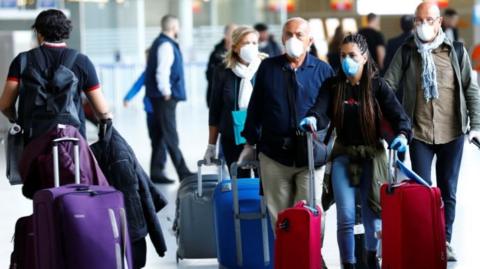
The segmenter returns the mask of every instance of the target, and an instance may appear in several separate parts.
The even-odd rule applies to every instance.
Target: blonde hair
[[[227,68],[233,68],[237,63],[240,59],[239,55],[235,52],[234,52],[233,48],[237,47],[241,42],[244,37],[249,34],[255,34],[258,38],[259,34],[253,27],[242,25],[244,26],[238,26],[232,33],[231,41],[232,40],[231,46],[228,50],[225,56],[224,62]]]

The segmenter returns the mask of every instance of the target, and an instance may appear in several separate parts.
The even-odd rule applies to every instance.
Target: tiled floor
[[[480,268],[480,264],[477,260],[478,250],[478,242],[480,242],[480,211],[477,207],[480,203],[480,182],[477,170],[480,163],[480,150],[469,144],[466,144],[458,191],[457,216],[455,226],[453,244],[459,257],[459,262],[450,264],[448,268],[465,269],[473,269]],[[4,155],[2,146],[0,154],[0,172],[3,178],[0,182],[0,268],[8,268],[9,257],[13,246],[11,242],[15,222],[17,218],[31,213],[31,202],[22,196],[20,186],[9,186],[4,177]],[[195,166],[196,160],[202,158],[207,142],[207,112],[202,99],[195,102],[181,103],[178,107],[178,126],[182,150],[191,169],[196,170]],[[174,212],[174,201],[178,184],[168,185],[159,185],[160,190],[171,200],[170,204],[159,215],[167,239],[168,249],[166,257],[160,258],[154,253],[153,248],[149,244],[147,268],[151,269],[156,268],[168,269],[173,268],[217,268],[216,260],[184,260],[177,265],[175,259],[176,244],[171,229]],[[143,111],[137,106],[116,112],[115,125],[129,142],[135,151],[141,163],[148,169],[150,149]],[[338,252],[336,241],[336,224],[335,209],[328,210],[325,244],[323,252],[329,268],[340,268]],[[172,167],[169,163],[168,170],[170,177],[176,177]],[[95,130],[89,132],[90,137],[95,138]]]

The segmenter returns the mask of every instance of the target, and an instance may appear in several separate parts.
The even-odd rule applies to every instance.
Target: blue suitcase
[[[223,180],[216,188],[214,192],[214,208],[215,228],[217,244],[217,257],[221,268],[227,268],[231,269],[240,268],[272,268],[272,262],[274,238],[269,219],[265,203],[259,193],[260,182],[258,178],[249,178],[237,179],[237,164],[233,163],[231,168],[232,180]],[[256,168],[259,172],[259,167],[258,162],[250,162],[249,167]]]

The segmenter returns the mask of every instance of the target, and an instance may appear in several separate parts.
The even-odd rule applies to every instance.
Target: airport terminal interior
[[[282,24],[290,17],[304,17],[309,23],[318,57],[326,62],[329,44],[337,27],[341,24],[345,32],[355,32],[367,24],[366,14],[375,13],[380,17],[380,28],[386,40],[401,33],[400,16],[413,13],[420,0],[177,0],[0,0],[0,75],[2,86],[6,79],[10,63],[18,53],[31,49],[37,44],[31,26],[37,15],[43,10],[53,8],[62,10],[72,22],[73,29],[67,44],[90,58],[94,65],[113,117],[113,124],[132,148],[145,171],[149,171],[151,149],[143,104],[144,88],[126,107],[122,99],[145,68],[145,52],[160,32],[160,22],[162,17],[168,14],[178,17],[180,23],[179,44],[183,54],[187,101],[178,103],[176,123],[180,142],[180,147],[190,171],[197,172],[197,161],[202,159],[208,144],[208,109],[206,105],[207,80],[205,74],[210,53],[223,36],[225,25],[232,23],[252,26],[257,23],[264,23],[275,41],[281,46]],[[480,267],[477,244],[480,240],[480,212],[478,208],[480,184],[477,167],[480,163],[480,150],[466,139],[458,183],[456,215],[451,243],[457,255],[457,262],[448,262],[448,269],[475,269]],[[14,226],[17,219],[32,213],[32,201],[22,196],[21,185],[11,186],[5,176],[5,150],[8,120],[0,115],[0,268],[8,268],[13,247]],[[167,244],[167,251],[164,257],[158,256],[148,239],[146,268],[218,268],[217,259],[176,259],[177,242],[172,228],[175,215],[175,200],[180,184],[172,162],[167,159],[166,175],[176,181],[172,184],[156,184],[156,188],[167,197],[169,204],[158,215]],[[480,70],[480,0],[438,0],[441,10],[453,9],[459,14],[458,29],[459,40],[464,42],[474,70]],[[336,209],[333,205],[326,213],[326,224],[322,254],[328,268],[341,268],[336,229]],[[87,140],[93,144],[98,138],[97,126],[87,121]],[[202,169],[206,172],[216,173],[215,168]]]

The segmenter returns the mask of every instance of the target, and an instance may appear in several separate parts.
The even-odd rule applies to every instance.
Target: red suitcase
[[[275,262],[274,264],[276,269],[322,269],[321,248],[321,208],[315,205],[315,192],[314,183],[315,179],[314,172],[312,137],[312,133],[307,131],[309,178],[309,201],[308,206],[305,201],[298,202],[293,208],[289,208],[279,213],[276,225],[275,256]]]
[[[397,184],[395,177],[390,175],[389,184],[384,184],[381,189],[382,223],[382,269],[447,269],[445,229],[444,210],[440,189],[426,185],[420,177],[408,169],[399,161],[394,162],[410,180]],[[393,165],[393,155],[397,153],[390,152],[390,164]]]

